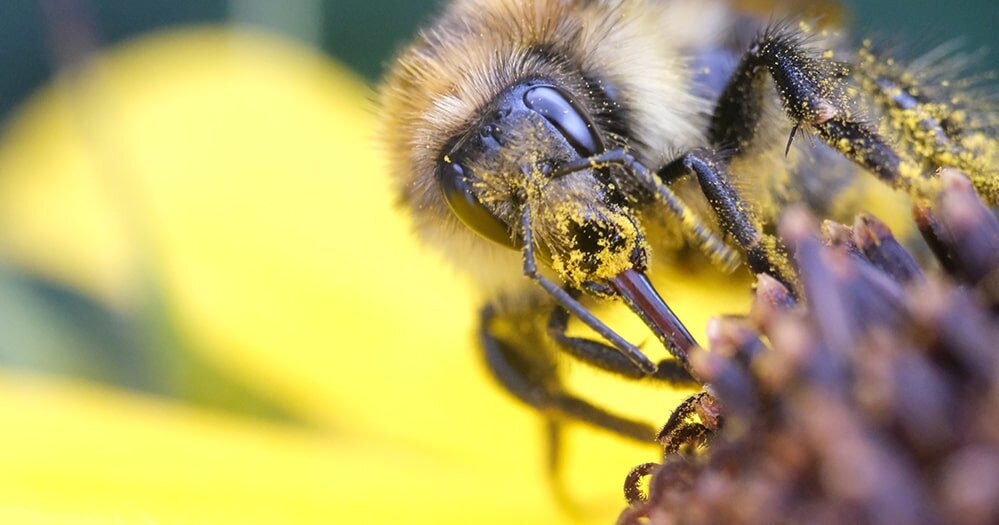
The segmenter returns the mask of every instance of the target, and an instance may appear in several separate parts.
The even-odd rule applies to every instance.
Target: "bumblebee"
[[[456,0],[398,56],[380,88],[384,140],[396,189],[420,236],[473,278],[489,299],[481,312],[479,333],[486,363],[501,385],[553,423],[572,418],[648,443],[656,434],[652,426],[617,414],[567,391],[557,351],[622,377],[695,386],[686,354],[697,343],[648,278],[650,269],[683,253],[704,253],[713,264],[730,271],[742,263],[754,274],[768,274],[793,290],[796,279],[772,230],[778,211],[788,202],[805,202],[824,217],[842,217],[878,199],[907,204],[935,195],[939,168],[956,168],[968,175],[983,198],[994,206],[999,198],[996,112],[932,58],[916,68],[890,58],[869,41],[856,46],[827,26],[791,17],[776,23],[725,0]],[[666,348],[671,357],[655,362],[592,312],[594,303],[623,300]],[[568,335],[567,326],[573,316],[593,330],[591,338]]]

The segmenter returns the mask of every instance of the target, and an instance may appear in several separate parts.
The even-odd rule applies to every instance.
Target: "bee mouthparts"
[[[689,350],[697,344],[686,328],[661,297],[645,274],[633,269],[628,269],[609,281],[610,284],[626,303],[645,323],[667,347],[671,354],[685,364]]]

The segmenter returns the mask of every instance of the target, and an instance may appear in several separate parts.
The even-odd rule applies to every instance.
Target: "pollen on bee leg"
[[[698,245],[702,252],[719,268],[725,272],[733,272],[741,263],[740,254],[717,237],[713,235],[707,227],[692,210],[685,209],[681,219],[685,230]]]

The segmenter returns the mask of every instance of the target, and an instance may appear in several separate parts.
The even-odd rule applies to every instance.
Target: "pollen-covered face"
[[[604,142],[592,120],[567,92],[542,80],[531,80],[516,84],[497,96],[468,131],[454,138],[441,154],[437,175],[442,193],[452,212],[468,227],[483,237],[511,248],[522,248],[527,222],[541,258],[566,282],[578,288],[589,282],[602,283],[635,266],[644,267],[647,251],[637,220],[624,205],[606,169],[585,169],[566,174],[554,174],[561,165],[601,153],[604,149]],[[525,224],[524,212],[531,214]]]
[[[538,210],[533,221],[538,242],[550,255],[550,264],[563,280],[578,288],[583,288],[588,283],[606,283],[626,270],[634,268],[644,270],[648,255],[648,248],[638,223],[632,212],[618,203],[612,189],[600,179],[598,171],[590,170],[554,179],[538,204],[532,204],[532,210]]]
[[[459,0],[450,4],[436,24],[423,31],[390,71],[381,92],[385,119],[383,134],[401,203],[411,212],[415,231],[470,276],[489,301],[482,323],[489,333],[489,315],[515,316],[519,311],[552,309],[553,320],[563,308],[612,344],[599,350],[598,366],[608,361],[635,377],[654,373],[658,366],[589,311],[577,296],[582,293],[625,301],[681,361],[694,340],[658,295],[645,273],[650,252],[640,220],[656,220],[670,214],[678,219],[693,216],[689,208],[645,166],[666,151],[684,151],[701,142],[707,108],[704,100],[692,91],[683,56],[672,40],[689,29],[672,23],[677,2],[626,0],[610,2],[568,2],[564,0]],[[724,245],[703,227],[690,235],[703,244]]]

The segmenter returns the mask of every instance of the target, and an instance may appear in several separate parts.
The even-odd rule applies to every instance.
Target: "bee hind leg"
[[[515,397],[546,415],[550,419],[561,420],[577,420],[622,436],[648,443],[656,434],[655,428],[647,424],[617,415],[566,392],[560,382],[553,364],[544,362],[537,357],[544,349],[536,348],[522,348],[510,341],[506,341],[494,334],[493,325],[498,318],[493,307],[487,306],[482,310],[479,336],[489,370],[502,386]]]
[[[895,131],[899,147],[909,156],[930,169],[955,168],[964,173],[972,182],[978,194],[993,206],[999,203],[999,185],[995,178],[996,164],[999,160],[999,139],[995,139],[995,131],[999,126],[995,103],[990,101],[988,94],[975,92],[973,78],[960,79],[960,60],[954,57],[934,59],[917,66],[878,56],[868,43],[857,52],[857,66],[854,75],[861,90],[870,97],[883,116],[883,126]]]

